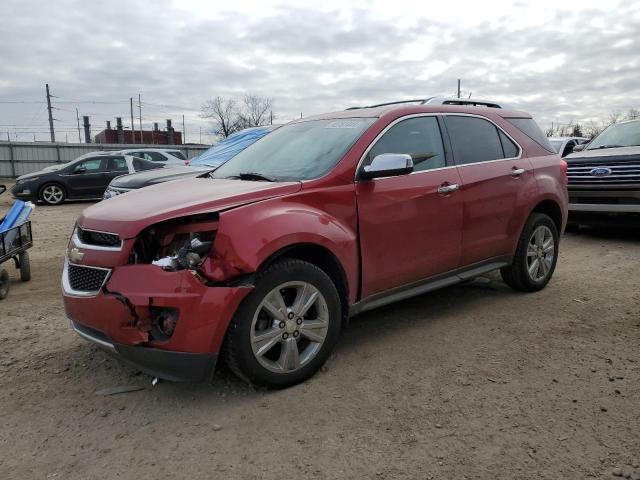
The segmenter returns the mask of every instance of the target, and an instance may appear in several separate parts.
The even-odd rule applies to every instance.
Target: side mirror
[[[74,174],[81,174],[86,172],[86,167],[82,166],[79,166],[74,169]]]
[[[4,193],[6,190],[7,189],[5,185],[0,185],[0,194]]]
[[[371,179],[381,177],[395,176],[407,174],[413,172],[413,161],[410,155],[406,154],[386,153],[388,154],[383,154],[377,155],[369,165],[365,166],[361,173],[360,177],[364,179]]]
[[[585,148],[587,144],[585,143],[586,144],[581,144],[574,146],[571,152],[569,153],[574,153],[576,152],[583,151]]]

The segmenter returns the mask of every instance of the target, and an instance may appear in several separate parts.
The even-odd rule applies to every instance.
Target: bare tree
[[[625,117],[626,120],[634,120],[640,118],[640,110],[639,110],[635,108],[630,108]]]
[[[214,125],[213,133],[225,138],[242,128],[240,114],[236,100],[232,99],[226,99],[220,96],[218,96],[213,99],[206,101],[201,107],[201,117],[211,119]]]
[[[244,128],[261,126],[269,124],[272,118],[273,99],[272,98],[249,94],[244,96],[242,112],[239,114]]]
[[[620,111],[615,110],[610,112],[607,121],[606,125],[608,126],[617,123],[622,120],[624,118]]]

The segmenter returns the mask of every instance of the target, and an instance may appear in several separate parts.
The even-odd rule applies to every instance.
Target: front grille
[[[587,186],[627,186],[640,185],[640,159],[629,159],[631,160],[600,161],[573,163],[569,163],[568,172],[569,185],[574,187]],[[600,176],[592,174],[593,169],[609,169],[610,173]]]
[[[114,234],[95,231],[82,229],[81,227],[77,227],[77,235],[81,242],[88,245],[93,245],[103,247],[108,247],[117,248],[121,246],[121,241],[118,235]]]
[[[96,292],[100,290],[106,279],[110,271],[108,270],[69,264],[68,267],[68,276],[69,284],[73,290],[81,292]]]

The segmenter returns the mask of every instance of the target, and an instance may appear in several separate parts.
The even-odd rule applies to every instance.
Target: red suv
[[[536,291],[548,284],[556,266],[559,238],[567,219],[566,164],[557,156],[531,117],[526,113],[486,107],[393,104],[356,109],[304,119],[285,125],[252,145],[213,173],[138,190],[91,206],[81,214],[69,245],[62,278],[65,310],[76,332],[141,370],[164,379],[201,381],[211,379],[218,355],[240,377],[258,386],[286,387],[311,377],[335,348],[343,322],[355,314],[500,269],[505,283],[520,291]]]

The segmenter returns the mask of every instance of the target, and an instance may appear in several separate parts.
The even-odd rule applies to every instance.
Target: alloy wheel
[[[264,368],[276,373],[290,373],[298,370],[310,362],[319,352],[327,335],[329,324],[329,313],[326,300],[317,288],[308,282],[294,281],[279,285],[267,294],[259,305],[253,317],[250,336],[251,348],[256,359]]]
[[[531,279],[538,282],[544,279],[549,275],[553,264],[555,253],[555,244],[553,235],[550,229],[544,225],[539,225],[533,232],[529,240],[527,248],[527,267],[528,273]]]
[[[43,199],[46,203],[53,204],[58,204],[63,200],[64,196],[64,192],[59,186],[55,185],[49,185],[44,188],[42,195]]]

